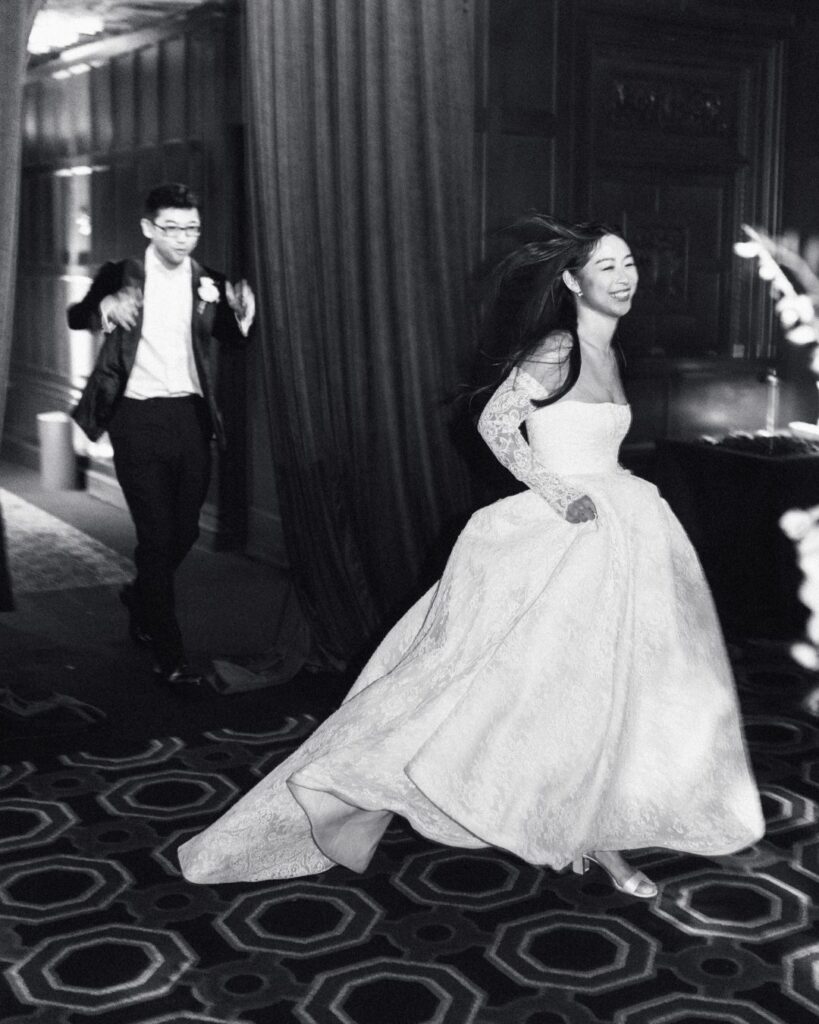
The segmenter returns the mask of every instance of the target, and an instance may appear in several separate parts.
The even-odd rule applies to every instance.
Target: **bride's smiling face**
[[[616,235],[605,235],[599,241],[586,265],[574,275],[567,272],[563,280],[577,297],[578,310],[583,306],[608,316],[619,318],[629,311],[638,281],[638,272],[631,250],[623,239]]]

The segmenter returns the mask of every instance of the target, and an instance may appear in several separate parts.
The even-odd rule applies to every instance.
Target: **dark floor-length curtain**
[[[303,606],[321,647],[342,659],[361,651],[417,591],[434,548],[469,504],[466,474],[451,442],[448,398],[468,358],[466,291],[472,248],[470,235],[473,131],[473,13],[471,0],[253,0],[245,5],[250,135],[251,195],[268,409],[288,553]]]
[[[22,101],[28,39],[35,14],[43,0],[0,0],[0,117],[0,250],[0,441],[2,436],[12,339],[16,261],[22,119]]]

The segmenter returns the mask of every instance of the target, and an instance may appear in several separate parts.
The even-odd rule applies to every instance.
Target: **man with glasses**
[[[237,344],[245,342],[255,314],[255,298],[245,280],[233,286],[221,274],[200,265],[191,256],[201,234],[200,199],[185,184],[173,183],[157,186],[148,194],[140,228],[149,242],[144,257],[103,264],[84,299],[68,309],[68,324],[73,329],[105,331],[105,339],[73,417],[93,442],[107,430],[114,450],[114,467],[135,526],[137,542],[135,552],[136,578],[120,595],[129,612],[131,638],[153,649],[155,678],[181,692],[194,693],[203,687],[203,678],[189,668],[175,611],[174,573],[198,537],[198,519],[209,485],[211,436],[224,446],[224,430],[215,399],[208,359],[210,339]]]

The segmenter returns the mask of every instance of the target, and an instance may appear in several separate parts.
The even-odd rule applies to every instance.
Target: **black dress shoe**
[[[138,613],[134,591],[133,584],[127,584],[121,588],[119,595],[120,600],[127,610],[129,615],[129,634],[133,642],[139,646],[150,647],[153,642],[152,636],[141,623]]]
[[[179,693],[194,696],[204,695],[208,686],[204,676],[193,671],[186,663],[182,662],[170,669],[164,669],[158,665],[154,665],[153,672],[155,680]]]

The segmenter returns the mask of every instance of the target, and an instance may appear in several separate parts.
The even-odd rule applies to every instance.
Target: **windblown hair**
[[[152,220],[163,209],[194,209],[201,213],[201,201],[197,193],[190,189],[185,183],[170,182],[158,185],[151,190],[146,197],[144,205],[145,216]]]
[[[562,278],[564,270],[575,274],[586,265],[600,240],[608,234],[619,234],[618,230],[601,223],[592,222],[570,225],[544,214],[533,214],[517,221],[500,234],[513,244],[483,275],[479,341],[482,384],[473,389],[473,397],[488,396],[514,368],[533,358],[537,350],[551,333],[571,337],[567,355],[568,371],[559,388],[546,398],[535,402],[536,406],[546,406],[564,396],[575,385],[580,372],[581,360],[575,299]]]

